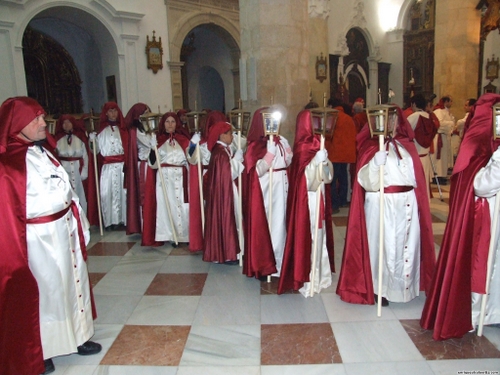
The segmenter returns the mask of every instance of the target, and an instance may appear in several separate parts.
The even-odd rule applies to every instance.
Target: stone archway
[[[170,55],[170,60],[168,64],[171,72],[173,105],[174,109],[184,108],[186,106],[194,108],[194,99],[197,95],[188,95],[188,86],[192,88],[188,70],[185,64],[184,54],[191,34],[195,30],[201,31],[205,30],[215,34],[226,47],[226,65],[229,64],[229,69],[231,76],[231,81],[227,86],[233,89],[225,92],[226,100],[226,107],[233,107],[239,98],[239,73],[240,45],[239,25],[230,19],[220,14],[209,12],[198,12],[196,13],[186,13],[174,22],[168,24],[179,25],[179,27],[170,31],[169,35],[174,35],[169,41]],[[212,47],[208,52],[214,52]],[[190,97],[185,98],[186,94]]]

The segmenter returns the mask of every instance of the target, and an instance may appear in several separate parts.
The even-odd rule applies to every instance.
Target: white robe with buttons
[[[183,169],[187,169],[187,162],[185,152],[177,141],[174,140],[172,146],[168,140],[157,150],[160,158],[160,164],[169,164],[179,166],[177,167],[161,167],[158,172],[163,174],[168,202],[177,239],[178,242],[189,242],[189,203],[184,201]],[[156,191],[157,207],[155,240],[160,242],[163,241],[174,241],[175,239],[163,192],[161,177],[159,173],[156,180]],[[153,167],[158,167],[158,160]]]
[[[78,196],[82,207],[85,213],[87,213],[87,202],[82,181],[87,179],[88,175],[88,157],[85,144],[78,137],[73,135],[71,144],[68,144],[66,136],[58,140],[57,145],[58,156],[77,158],[83,158],[83,165],[80,173],[80,161],[60,161],[70,178],[71,184]]]
[[[123,170],[124,166],[123,162],[107,164],[102,166],[100,181],[100,190],[101,204],[104,226],[116,225],[121,223],[126,224],[126,189],[124,189],[124,174]],[[97,137],[98,149],[102,156],[110,156],[123,155],[124,151],[118,126],[107,126],[103,131],[99,133]]]
[[[94,334],[88,273],[86,264],[81,253],[77,222],[70,209],[65,215],[57,220],[42,224],[27,224],[27,244],[29,265],[38,285],[40,301],[40,330],[44,359],[76,352],[78,346],[89,340]],[[27,219],[50,215],[61,211],[70,205],[72,200],[78,205],[86,244],[90,239],[88,222],[79,205],[78,197],[72,189],[67,173],[61,165],[57,167],[50,161],[48,151],[42,152],[38,146],[33,146],[28,149],[26,158],[27,172]]]
[[[419,295],[420,277],[420,228],[417,202],[414,189],[407,192],[384,194],[384,240],[382,290],[382,296],[393,302],[407,302]],[[374,293],[378,295],[379,239],[380,196],[379,191],[380,182],[379,177],[379,168],[372,159],[369,163],[362,167],[358,174],[358,182],[366,190],[364,207],[365,213]],[[398,147],[402,160],[397,157],[392,143],[389,148],[389,152],[384,170],[384,186],[411,186],[416,187],[416,182],[412,158],[402,145],[398,143]]]

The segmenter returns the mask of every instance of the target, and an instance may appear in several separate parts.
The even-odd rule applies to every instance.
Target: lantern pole
[[[383,164],[379,166],[379,199],[380,197],[379,206],[379,256],[378,273],[377,316],[381,318],[382,296],[382,285],[383,267],[384,245],[384,176],[384,166]],[[379,151],[384,151],[385,135],[383,134],[379,134]],[[382,116],[377,117],[382,123],[384,127],[384,131],[386,131],[387,125],[387,119]],[[381,92],[379,88],[379,103],[381,106]]]
[[[103,227],[101,209],[100,192],[99,177],[98,173],[97,154],[97,135],[92,141],[93,145],[92,149],[93,149],[94,174],[94,175],[96,187],[97,203],[97,204],[100,233],[101,236],[103,236]]]
[[[197,169],[198,178],[198,182],[200,205],[201,216],[202,226],[202,237],[204,236],[205,220],[204,206],[203,185],[203,181],[201,155],[199,141],[196,147]],[[198,118],[197,114],[194,119],[195,127],[195,132],[199,132]]]
[[[241,268],[243,265],[244,246],[243,233],[242,210],[242,177],[240,172],[238,175],[238,236],[240,248],[239,264]],[[237,120],[238,122],[238,140],[237,142],[238,150],[241,150],[241,132],[243,120],[243,113],[239,111]],[[242,102],[239,98],[238,105],[238,109],[242,110]]]

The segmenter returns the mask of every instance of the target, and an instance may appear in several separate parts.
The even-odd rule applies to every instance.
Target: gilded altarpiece
[[[408,105],[410,96],[417,93],[423,94],[427,98],[433,94],[434,52],[434,24],[435,4],[434,0],[427,0],[414,3],[411,9],[408,21],[408,29],[404,36],[404,74],[403,83],[405,104]]]
[[[77,69],[72,58],[66,50],[52,38],[29,27],[25,31],[23,38],[23,53],[27,85],[28,96],[37,100],[49,114],[82,113],[81,80]]]

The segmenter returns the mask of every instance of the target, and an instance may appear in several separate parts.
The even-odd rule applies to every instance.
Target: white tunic
[[[179,167],[161,167],[160,170],[163,176],[166,188],[167,197],[178,242],[189,242],[189,203],[184,201],[183,169],[187,169],[187,161],[185,156],[185,152],[177,141],[173,140],[171,145],[168,139],[158,150],[160,160],[160,164],[168,164],[177,166]],[[168,213],[162,186],[161,176],[158,174],[156,184],[157,213],[156,218],[156,230],[155,241],[175,241],[171,222]],[[158,162],[152,168],[158,167]]]
[[[103,219],[105,228],[111,225],[116,225],[121,223],[126,224],[126,189],[124,189],[124,174],[123,170],[124,166],[123,162],[104,164],[101,171],[100,184],[101,203]],[[121,140],[119,128],[116,126],[107,126],[103,131],[98,134],[97,138],[98,148],[101,155],[105,157],[109,156],[124,155],[124,150]]]
[[[286,238],[286,207],[288,192],[288,175],[285,169],[290,165],[292,158],[292,152],[288,142],[284,137],[280,136],[280,141],[281,146],[276,146],[276,154],[272,162],[273,171],[272,176],[272,183],[271,236],[277,271],[273,276],[280,276],[284,250]],[[270,196],[269,188],[270,178],[270,167],[264,159],[260,159],[256,165],[256,169],[262,191],[266,215],[269,224],[270,206],[269,202]]]
[[[315,233],[318,214],[316,211],[317,200],[318,194],[321,194],[319,199],[323,199],[323,205],[325,204],[324,199],[325,193],[324,184],[331,183],[333,176],[333,167],[330,161],[319,164],[313,159],[306,168],[305,172],[308,192],[308,206],[310,214],[310,228],[312,236],[311,251],[311,265],[310,280],[314,282],[313,293],[320,293],[321,290],[330,286],[332,282],[332,278],[327,246],[325,224],[324,219],[320,228],[318,228],[317,241],[315,243]],[[305,282],[303,287],[298,290],[304,297],[309,297],[311,290],[311,282]],[[319,171],[322,167],[322,181],[319,177]],[[313,281],[312,270],[315,266],[315,276]],[[316,252],[316,263],[313,262],[315,250]],[[318,186],[321,192],[318,192]]]
[[[82,256],[79,239],[77,221],[70,209],[65,215],[57,220],[42,224],[27,224],[27,244],[29,265],[38,285],[40,300],[40,327],[44,359],[76,352],[78,346],[89,340],[94,333],[87,266]],[[57,167],[50,161],[48,151],[42,152],[38,146],[33,146],[28,149],[26,158],[27,168],[27,219],[50,215],[61,211],[70,205],[73,200],[78,206],[86,243],[89,242],[89,224],[79,205],[77,194],[72,190],[67,173],[61,165]]]
[[[420,156],[420,160],[424,169],[425,181],[430,182],[433,175],[432,171],[432,167],[429,153],[430,147],[426,148],[422,147],[415,139],[414,143],[416,147],[418,154],[424,156]],[[419,110],[413,113],[407,119],[411,126],[414,131],[417,125],[420,115],[428,119],[430,115],[424,111]],[[427,183],[427,191],[430,202],[430,187]]]
[[[476,196],[487,198],[489,204],[491,221],[491,225],[493,225],[493,218],[496,195],[500,190],[500,151],[497,150],[493,155],[489,163],[476,174],[474,181],[474,189]],[[500,244],[499,240],[500,226],[498,226],[496,234],[492,267],[492,272],[490,280],[490,287],[486,305],[486,311],[484,325],[500,323]],[[482,295],[476,293],[472,293],[472,323],[474,328],[478,325]],[[483,250],[488,252],[488,249]]]
[[[57,147],[58,155],[63,157],[78,158],[83,158],[83,165],[80,173],[80,161],[67,161],[63,160],[61,161],[62,165],[70,177],[71,184],[78,196],[81,205],[85,213],[87,212],[87,202],[83,186],[82,181],[87,179],[88,175],[88,157],[85,144],[77,137],[73,135],[71,144],[68,145],[67,136],[60,138],[57,143]]]
[[[382,296],[393,302],[407,302],[419,295],[420,275],[420,230],[418,208],[414,189],[406,192],[384,194],[384,242],[382,288]],[[365,209],[367,232],[374,292],[378,295],[379,239],[380,196],[379,191],[379,168],[372,159],[369,163],[362,167],[358,174],[358,182],[366,190],[365,199]],[[413,162],[410,155],[401,144],[397,143],[402,160],[398,157],[391,142],[384,170],[384,186],[411,186],[416,187],[416,182]]]
[[[451,148],[451,135],[455,125],[455,119],[448,109],[438,109],[434,111],[434,113],[440,122],[440,126],[434,139],[434,148],[435,152],[432,156],[436,171],[438,177],[447,177],[448,169],[449,168],[453,167],[453,164]],[[437,154],[438,150],[437,143],[438,137],[441,137],[443,144],[440,154],[441,158],[437,160]]]

